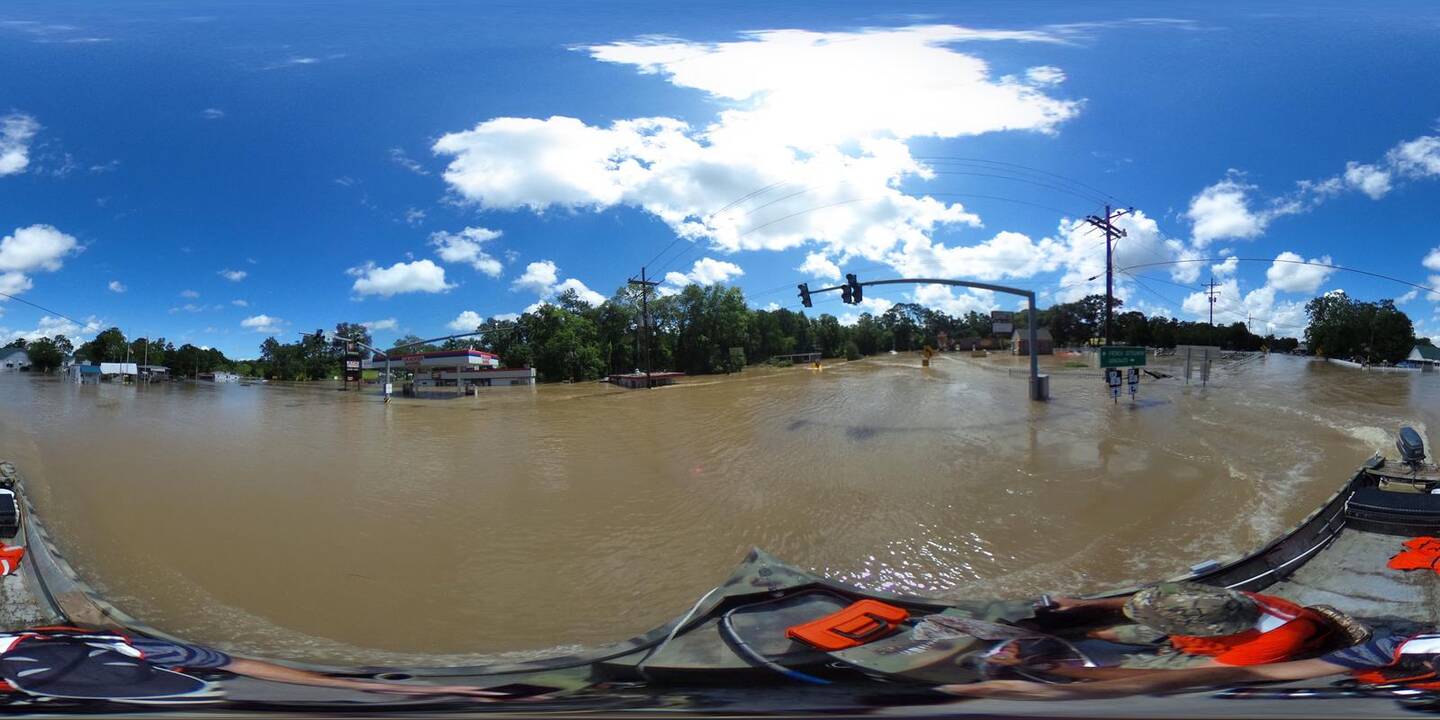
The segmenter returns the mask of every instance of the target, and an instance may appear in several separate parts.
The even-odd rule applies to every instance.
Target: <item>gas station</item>
[[[444,388],[454,388],[454,395],[459,396],[473,394],[478,387],[534,385],[537,372],[532,368],[501,368],[500,358],[492,353],[469,349],[415,353],[390,359],[392,371],[396,360],[412,375],[412,381],[404,385],[405,394],[424,392],[432,393]],[[386,358],[382,356],[362,362],[362,369],[385,371]]]

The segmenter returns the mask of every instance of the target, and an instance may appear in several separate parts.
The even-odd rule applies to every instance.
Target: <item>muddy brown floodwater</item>
[[[1051,403],[1029,403],[1020,359],[942,355],[926,370],[912,354],[807,369],[751,370],[653,391],[627,391],[598,384],[489,389],[476,398],[384,403],[373,393],[342,393],[327,385],[78,386],[23,374],[0,374],[0,454],[19,463],[44,517],[78,569],[120,607],[173,634],[240,652],[343,663],[447,663],[619,640],[680,615],[756,545],[796,564],[865,587],[953,597],[1075,592],[1167,576],[1200,561],[1231,557],[1257,546],[1309,513],[1402,424],[1433,428],[1440,374],[1366,372],[1287,356],[1251,357],[1216,368],[1209,388],[1146,379],[1138,403],[1111,404],[1096,371],[1057,368]]]

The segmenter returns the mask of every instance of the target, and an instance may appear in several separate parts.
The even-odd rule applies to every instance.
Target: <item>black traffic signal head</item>
[[[846,301],[858,305],[863,301],[863,289],[855,274],[847,274],[846,277],[849,290],[848,293],[850,299]]]
[[[810,296],[810,292],[808,287],[808,283],[800,283],[798,286],[799,292],[799,296],[804,307],[809,308],[813,306]]]
[[[846,304],[853,304],[853,288],[849,285],[845,285],[841,287],[842,298],[842,302]]]

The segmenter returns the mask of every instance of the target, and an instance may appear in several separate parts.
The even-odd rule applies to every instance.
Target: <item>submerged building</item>
[[[403,371],[410,372],[416,389],[455,388],[461,392],[474,388],[500,386],[533,385],[536,380],[536,371],[529,367],[512,368],[502,367],[499,356],[488,352],[467,349],[463,350],[425,352],[389,358],[391,373]],[[376,371],[383,374],[387,362],[383,355],[362,362],[362,371]]]
[[[29,370],[31,366],[31,362],[27,352],[22,348],[6,348],[0,350],[0,372],[23,371]]]
[[[1012,336],[1012,349],[1015,354],[1022,355],[1028,355],[1030,351],[1029,346],[1029,332],[1025,329],[1016,329]],[[1037,354],[1053,354],[1053,338],[1048,328],[1036,328]]]

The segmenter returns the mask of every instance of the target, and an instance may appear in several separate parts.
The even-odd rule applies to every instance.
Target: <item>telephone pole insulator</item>
[[[1111,341],[1112,312],[1114,303],[1113,292],[1113,249],[1115,240],[1126,236],[1126,231],[1114,226],[1113,221],[1125,215],[1134,213],[1134,207],[1112,211],[1112,207],[1108,204],[1104,208],[1105,212],[1103,217],[1092,215],[1085,218],[1085,222],[1100,230],[1105,234],[1106,256],[1106,292],[1104,312],[1104,344],[1109,345]]]

